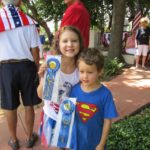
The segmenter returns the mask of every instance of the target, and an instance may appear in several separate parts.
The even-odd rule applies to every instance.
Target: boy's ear
[[[104,69],[103,68],[99,70],[99,76],[100,76],[104,73]]]

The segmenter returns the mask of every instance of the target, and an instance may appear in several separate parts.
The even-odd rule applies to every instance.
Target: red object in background
[[[50,50],[48,51],[44,51],[43,54],[44,59],[46,60],[46,57],[49,55],[56,55],[57,53],[58,52],[54,50]]]
[[[77,27],[80,31],[83,37],[84,42],[84,46],[87,48],[89,44],[89,38],[90,22],[90,16],[88,10],[87,10],[82,2],[75,2],[75,3],[69,6],[66,10],[63,17],[61,22],[61,26],[60,28],[64,27],[62,26],[67,26],[69,25]]]

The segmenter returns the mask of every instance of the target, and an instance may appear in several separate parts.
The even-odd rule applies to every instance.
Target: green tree
[[[23,7],[22,7],[25,12],[31,17],[38,22],[38,24],[44,28],[47,34],[49,41],[50,45],[51,44],[51,40],[52,34],[48,26],[47,27],[47,22],[53,20],[57,23],[60,19],[62,15],[62,11],[64,10],[64,6],[62,5],[62,1],[60,0],[43,0],[45,1],[41,0],[29,0],[31,1],[26,0],[22,0],[23,2]]]
[[[135,15],[137,11],[137,3],[139,2],[140,9],[141,9],[144,15],[149,14],[150,9],[150,1],[148,0],[118,0],[80,0],[83,1],[85,5],[88,9],[90,13],[91,19],[91,28],[95,27],[99,29],[100,29],[101,33],[103,33],[107,28],[112,30],[111,31],[111,43],[110,47],[109,56],[111,58],[117,57],[121,58],[122,44],[122,37],[123,27],[125,15],[129,18],[134,18]],[[47,26],[46,22],[49,21],[54,20],[55,24],[55,31],[58,28],[57,23],[61,19],[64,12],[66,8],[66,6],[63,1],[64,0],[30,0],[30,2],[27,0],[23,0],[25,8],[26,8],[25,11],[39,23],[45,30],[49,38],[51,37],[50,32]],[[105,25],[107,24],[108,26]]]

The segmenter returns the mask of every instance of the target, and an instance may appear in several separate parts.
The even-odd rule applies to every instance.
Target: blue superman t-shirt
[[[109,119],[114,118],[118,116],[111,92],[103,84],[100,88],[88,93],[83,91],[79,83],[72,88],[71,96],[69,97],[76,97],[77,99],[77,105],[76,110],[75,123],[73,135],[73,143],[74,150],[95,150],[96,147],[99,143],[101,138],[103,126],[104,119],[107,118]]]

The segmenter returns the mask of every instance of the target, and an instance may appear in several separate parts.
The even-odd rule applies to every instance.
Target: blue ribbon
[[[53,91],[54,84],[55,80],[56,73],[59,69],[60,67],[60,63],[56,58],[52,58],[48,60],[47,63],[48,67],[46,77],[45,86],[43,94],[43,98],[46,100],[51,100],[52,95]]]
[[[61,105],[60,108],[60,109],[62,112],[62,118],[60,130],[58,140],[57,146],[62,148],[66,148],[69,135],[69,131],[71,122],[72,114],[75,109],[75,106],[72,101],[68,100],[64,100]]]
[[[47,61],[48,68],[48,72],[52,72],[54,74],[57,72],[60,67],[60,65],[59,61],[55,58],[52,58]]]

